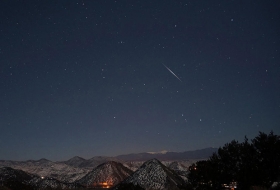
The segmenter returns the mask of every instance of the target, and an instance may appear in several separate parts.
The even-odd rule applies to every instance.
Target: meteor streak
[[[163,64],[168,71],[172,74],[180,81],[182,82],[178,76],[176,76],[177,75],[173,72],[172,71],[172,70],[168,68],[165,64]]]

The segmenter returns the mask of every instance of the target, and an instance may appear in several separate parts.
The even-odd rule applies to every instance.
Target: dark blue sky
[[[136,1],[125,0],[118,1],[101,0],[97,1],[39,0],[21,1],[2,1],[0,11],[0,159],[23,160],[45,158],[53,160],[66,160],[76,155],[87,158],[99,155],[114,156],[119,154],[166,150],[171,151],[182,151],[221,146],[234,139],[243,141],[245,135],[253,139],[259,131],[280,133],[280,13],[280,5],[277,0],[267,1],[224,1],[220,0],[182,1],[172,0]],[[164,65],[168,67],[180,80],[175,77]]]

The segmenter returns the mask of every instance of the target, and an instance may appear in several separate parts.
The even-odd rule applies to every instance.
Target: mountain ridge
[[[108,161],[108,162],[101,164],[88,173],[87,175],[80,179],[76,181],[78,183],[84,186],[96,188],[97,187],[111,187],[117,185],[133,173],[133,172],[122,164],[118,162],[112,161]]]
[[[162,161],[174,160],[179,160],[198,159],[206,159],[212,155],[212,154],[218,150],[217,148],[210,147],[208,148],[200,149],[196,150],[180,152],[167,152],[165,151],[164,153],[160,152],[149,152],[139,153],[125,154],[116,156],[116,158],[117,158],[124,161],[146,161],[155,158]]]
[[[174,189],[179,189],[179,186],[185,185],[185,181],[174,171],[170,169],[161,163],[158,159],[152,159],[147,161],[137,170],[121,183],[113,189],[116,189],[123,184],[132,184],[135,186],[139,186],[145,189],[163,190]]]
[[[195,150],[191,150],[179,152],[171,151],[164,150],[155,152],[146,152],[134,153],[122,154],[115,156],[94,156],[88,159],[78,156],[71,157],[70,159],[63,161],[53,161],[45,158],[41,158],[37,160],[30,159],[26,160],[10,160],[0,159],[0,163],[7,162],[19,163],[28,162],[41,162],[46,163],[50,162],[57,163],[67,163],[67,165],[69,165],[74,164],[70,162],[78,162],[76,161],[82,162],[93,160],[98,161],[98,160],[119,161],[143,161],[143,159],[149,160],[158,156],[161,156],[168,160],[169,159],[173,159],[171,155],[176,155],[174,158],[182,159],[178,155],[184,155],[183,158],[184,159],[203,159],[207,158],[212,155],[212,153],[216,152],[219,148],[209,147],[207,148],[199,149]],[[132,157],[131,160],[129,160],[129,157]],[[149,157],[147,159],[145,155]],[[140,160],[138,160],[138,157],[140,157]],[[121,159],[124,158],[124,160]],[[161,158],[158,159],[161,160]]]
[[[0,160],[0,168],[5,167],[10,167],[14,169],[18,169],[31,174],[46,178],[54,178],[59,180],[62,182],[71,183],[84,177],[96,167],[101,164],[111,161],[115,161],[121,163],[126,167],[133,171],[135,171],[140,168],[143,163],[148,160],[155,159],[153,158],[160,160],[164,165],[169,166],[172,162],[176,161],[180,162],[180,165],[171,165],[172,167],[177,168],[182,167],[187,168],[193,163],[197,161],[209,158],[217,149],[210,148],[202,149],[201,150],[180,152],[167,152],[163,155],[162,152],[143,153],[122,155],[116,157],[112,157],[96,156],[89,159],[85,159],[81,157],[76,156],[66,161],[54,162],[43,158],[38,160],[18,161]],[[178,169],[178,173],[181,177],[185,177],[186,171],[179,171]]]

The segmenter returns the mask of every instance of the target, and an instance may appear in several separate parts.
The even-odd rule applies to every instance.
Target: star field
[[[163,150],[174,151],[182,151],[221,146],[234,139],[243,141],[245,134],[249,139],[256,136],[259,131],[280,134],[280,60],[279,11],[280,5],[278,1],[200,1],[174,1],[170,0],[140,1],[112,1],[108,0],[96,1],[15,1],[3,1],[0,10],[0,159],[22,160],[46,158],[53,160],[65,160],[77,155],[86,158],[97,156],[115,156],[121,154]]]

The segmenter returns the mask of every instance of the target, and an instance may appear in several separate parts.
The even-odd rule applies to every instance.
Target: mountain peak
[[[85,159],[81,157],[77,156],[74,156],[74,157],[68,160],[69,161],[80,161],[80,160],[84,161]]]
[[[157,190],[172,189],[172,188],[176,189],[178,185],[184,184],[184,180],[172,170],[163,165],[159,160],[155,159],[152,159],[147,161],[137,170],[129,177],[122,183],[130,184],[131,183],[135,185],[138,185],[145,189],[153,189]]]
[[[87,187],[91,187],[98,188],[98,187],[105,188],[111,187],[118,184],[119,183],[129,176],[132,172],[132,171],[124,166],[120,163],[114,161],[110,161],[100,165],[95,168],[85,176],[79,180],[77,182]]]
[[[78,167],[86,161],[87,160],[83,158],[78,156],[76,156],[68,160],[63,162],[64,163],[70,166],[77,167]]]
[[[46,163],[53,162],[49,160],[44,158],[42,158],[38,160],[35,162]]]
[[[178,152],[169,152],[165,150],[164,151],[156,152],[149,152],[132,154],[122,155],[116,156],[115,158],[125,161],[145,161],[149,160],[153,158],[156,158],[161,161],[171,161],[180,160],[199,159],[206,159],[218,150],[215,148],[206,148],[204,149],[196,150],[192,151]]]
[[[143,165],[154,164],[161,164],[161,163],[158,159],[154,158],[152,159],[151,159],[145,162]]]
[[[165,154],[169,151],[165,150],[161,150],[163,151],[155,152],[148,152],[146,153],[153,154]]]

